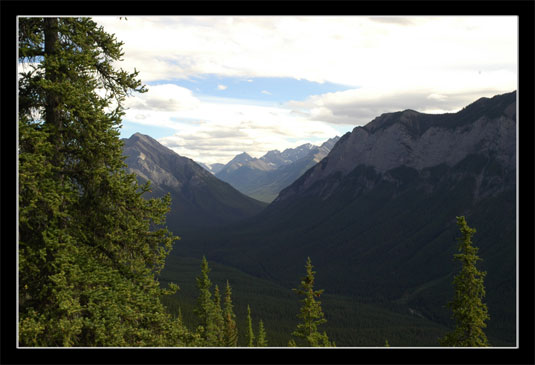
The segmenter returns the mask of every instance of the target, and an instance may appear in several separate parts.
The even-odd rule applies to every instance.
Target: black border
[[[2,93],[1,102],[2,170],[5,178],[0,180],[2,187],[3,208],[10,211],[3,215],[1,249],[2,271],[1,340],[0,363],[5,364],[15,363],[54,364],[94,364],[117,363],[123,364],[218,363],[240,364],[245,363],[335,363],[339,364],[364,363],[452,364],[457,363],[500,364],[534,364],[535,360],[533,348],[534,340],[534,290],[533,217],[534,198],[524,199],[534,191],[533,159],[534,89],[534,27],[535,1],[520,1],[315,1],[233,1],[140,1],[44,2],[46,1],[1,1],[1,37]],[[13,176],[16,172],[15,111],[16,63],[13,59],[16,48],[16,15],[81,15],[93,15],[330,15],[519,15],[519,121],[519,162],[523,168],[519,170],[519,191],[523,197],[519,201],[520,253],[520,309],[521,317],[518,349],[278,349],[16,349],[15,316],[16,309],[14,268],[16,218],[13,212],[16,203],[15,182]]]

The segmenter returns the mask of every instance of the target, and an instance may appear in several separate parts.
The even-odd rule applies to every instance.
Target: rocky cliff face
[[[497,162],[507,169],[514,170],[516,163],[516,92],[490,98],[484,98],[475,102],[457,113],[438,115],[425,114],[410,110],[382,115],[363,127],[356,127],[351,133],[345,134],[326,158],[291,187],[280,194],[279,200],[283,200],[294,194],[301,194],[318,182],[335,173],[346,175],[360,165],[372,167],[375,171],[381,174],[401,166],[421,170],[442,164],[454,166],[471,154],[475,154],[495,157]],[[501,106],[501,113],[494,109],[490,112],[482,107],[490,108],[495,105]]]

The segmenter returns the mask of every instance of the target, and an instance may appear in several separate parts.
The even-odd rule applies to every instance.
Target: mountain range
[[[485,271],[486,301],[491,319],[488,325],[488,333],[514,345],[516,337],[516,161],[516,91],[490,98],[482,98],[455,113],[427,114],[411,110],[383,114],[364,126],[357,127],[340,138],[326,157],[311,167],[281,192],[267,208],[245,220],[219,229],[200,231],[185,238],[174,254],[196,257],[204,254],[210,260],[235,267],[247,273],[270,280],[287,287],[297,287],[302,264],[309,255],[315,265],[317,286],[333,293],[382,303],[386,302],[406,305],[426,318],[445,325],[452,325],[446,303],[453,297],[452,278],[458,268],[452,257],[457,251],[458,228],[455,217],[463,215],[477,231],[473,239],[482,260],[479,267]],[[245,165],[252,159],[244,155],[235,158]],[[255,160],[257,166],[268,162]]]
[[[230,184],[241,192],[260,201],[269,202],[273,201],[281,190],[291,184],[307,170],[323,159],[329,152],[338,140],[338,136],[325,141],[321,146],[315,146],[309,143],[291,149],[287,149],[282,152],[275,150],[270,151],[260,158],[255,158],[244,152],[236,156],[224,166],[215,166],[213,171],[216,177]]]
[[[212,174],[190,159],[177,154],[149,136],[136,133],[128,139],[124,139],[123,153],[126,157],[125,161],[130,172],[135,173],[139,182],[151,181],[151,191],[146,197],[160,197],[170,192],[172,202],[171,209],[167,217],[167,225],[172,231],[179,233],[201,227],[212,227],[238,221],[256,214],[265,207],[266,203],[255,200],[241,193],[228,184],[218,179]]]

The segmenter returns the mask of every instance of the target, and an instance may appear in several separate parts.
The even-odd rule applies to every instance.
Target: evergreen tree
[[[202,346],[215,347],[224,345],[224,329],[223,318],[220,303],[220,298],[219,289],[216,287],[213,300],[210,290],[212,283],[208,275],[210,271],[206,258],[203,256],[201,264],[201,276],[196,279],[199,292],[199,296],[197,300],[197,306],[194,310],[200,321],[198,332],[203,342]]]
[[[89,18],[19,18],[19,62],[30,65],[20,74],[19,94],[19,344],[23,346],[140,346],[183,345],[189,335],[166,312],[160,301],[161,296],[175,291],[177,286],[162,291],[156,279],[176,238],[161,226],[169,209],[170,198],[145,200],[142,196],[149,189],[149,185],[139,186],[134,175],[126,172],[119,133],[124,100],[130,93],[148,91],[137,78],[138,72],[129,73],[113,66],[122,56],[121,44]]]
[[[469,227],[464,216],[457,217],[457,223],[461,233],[458,250],[461,252],[453,257],[462,264],[460,272],[454,278],[453,283],[455,290],[454,298],[448,305],[452,311],[452,317],[456,322],[456,329],[440,340],[442,346],[461,347],[484,347],[489,345],[485,334],[482,329],[486,327],[485,321],[489,319],[487,308],[482,300],[485,295],[484,280],[486,273],[479,271],[476,267],[477,261],[482,260],[477,256],[478,248],[472,245],[471,237],[477,231]]]
[[[224,319],[224,345],[227,347],[236,347],[238,342],[238,331],[236,321],[236,317],[233,310],[233,306],[231,296],[231,288],[227,280],[226,287],[224,305],[223,313]]]
[[[309,256],[306,263],[306,275],[301,281],[301,287],[298,289],[293,289],[297,294],[305,296],[302,300],[303,304],[298,315],[302,322],[297,325],[297,329],[291,334],[306,341],[306,346],[315,347],[324,347],[335,346],[331,344],[326,333],[319,333],[318,326],[326,322],[321,307],[321,302],[315,299],[322,295],[323,290],[314,290],[314,270]]]
[[[219,289],[217,284],[214,289],[214,319],[215,325],[217,346],[225,346],[225,326],[222,308],[221,307],[221,298]]]
[[[254,347],[254,339],[255,337],[252,324],[251,311],[249,305],[247,307],[247,331],[246,335],[247,339],[247,347]]]
[[[199,295],[197,299],[197,306],[194,310],[194,312],[198,317],[202,326],[206,327],[205,325],[208,319],[208,314],[213,304],[211,298],[211,294],[210,289],[212,284],[209,278],[209,274],[210,270],[208,263],[205,257],[203,255],[201,263],[201,273],[200,277],[197,277],[196,280],[197,287],[199,291]]]
[[[257,347],[266,347],[268,346],[268,342],[267,342],[265,329],[262,320],[260,320],[259,323],[258,335],[257,340]]]

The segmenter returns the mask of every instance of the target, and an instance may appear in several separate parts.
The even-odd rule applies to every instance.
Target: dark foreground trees
[[[142,196],[150,187],[138,185],[134,176],[126,173],[118,131],[123,113],[122,102],[129,93],[146,91],[137,78],[137,72],[129,73],[111,66],[122,57],[121,43],[88,18],[19,18],[19,62],[26,64],[19,85],[19,340],[20,346],[175,346],[184,344],[188,332],[168,315],[159,298],[169,292],[161,289],[155,277],[160,271],[175,239],[162,225],[169,207],[169,198],[145,200]]]
[[[238,331],[231,296],[231,289],[227,282],[223,310],[218,287],[211,296],[207,262],[203,260],[203,270],[198,282],[201,293],[199,300],[200,329],[191,331],[186,328],[181,317],[173,318],[162,304],[159,298],[177,291],[176,284],[162,290],[157,279],[176,237],[163,227],[170,204],[170,196],[160,199],[145,199],[142,195],[150,189],[150,184],[139,186],[134,175],[126,172],[119,130],[124,113],[122,103],[130,93],[147,91],[138,78],[138,72],[129,73],[113,66],[122,56],[121,44],[89,18],[49,18],[19,18],[19,63],[23,65],[19,81],[18,139],[19,207],[18,245],[19,299],[19,345],[47,347],[66,346],[238,346]],[[267,345],[263,323],[259,327],[260,335],[259,346]]]
[[[448,305],[452,311],[452,317],[456,323],[456,327],[454,331],[448,334],[440,340],[441,345],[455,347],[483,347],[489,345],[485,334],[482,329],[486,327],[485,321],[489,319],[487,308],[482,300],[485,295],[484,280],[486,273],[478,270],[476,264],[480,259],[477,254],[478,248],[472,245],[471,237],[477,231],[469,227],[464,216],[457,217],[457,221],[461,234],[459,241],[459,249],[460,253],[454,255],[455,259],[461,263],[461,270],[454,278],[453,283],[455,290],[454,298]]]

